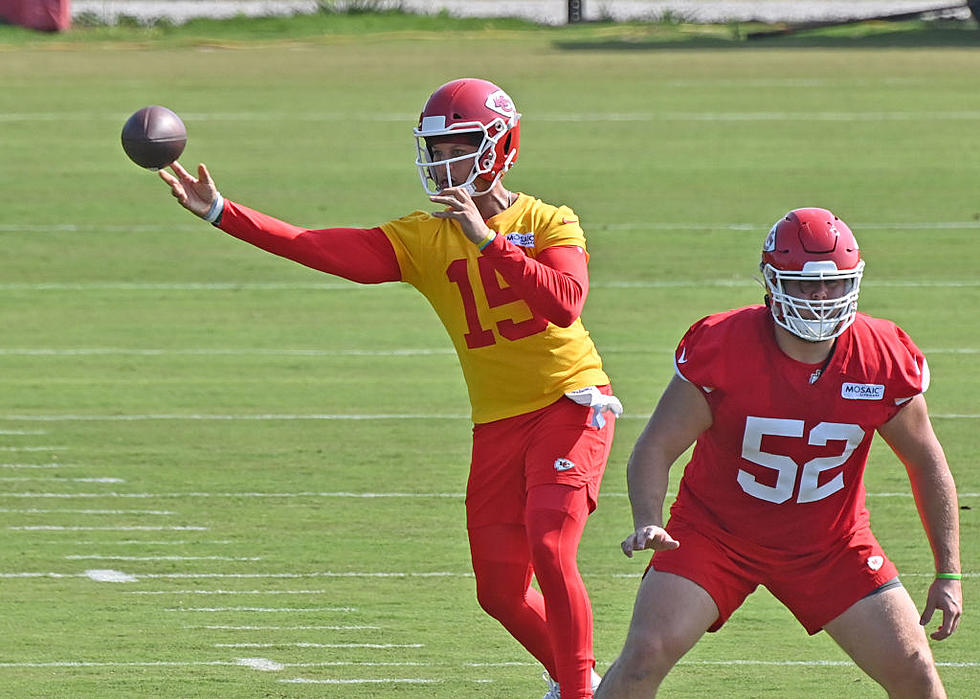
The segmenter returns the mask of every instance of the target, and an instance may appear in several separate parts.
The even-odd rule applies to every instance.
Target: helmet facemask
[[[436,195],[444,188],[440,186],[440,178],[448,182],[447,187],[462,187],[473,196],[479,196],[489,191],[496,183],[510,164],[498,169],[487,188],[478,191],[474,184],[477,178],[493,172],[497,157],[497,142],[508,130],[506,122],[499,118],[486,125],[478,121],[455,123],[449,128],[445,128],[445,118],[437,117],[423,117],[420,128],[414,130],[417,149],[416,165],[422,185],[427,194]],[[440,137],[458,137],[461,142],[470,142],[477,146],[475,152],[448,159],[435,160],[426,140]],[[453,164],[465,160],[473,160],[473,165],[465,179],[459,183],[453,180],[451,172]]]
[[[863,274],[864,262],[860,261],[855,268],[839,270],[833,261],[807,261],[801,270],[781,270],[768,263],[762,264],[762,272],[770,299],[772,316],[777,324],[803,340],[813,342],[828,340],[838,337],[856,318],[860,282]],[[791,295],[786,291],[785,281],[809,282],[832,281],[841,280],[845,282],[845,291],[840,297],[823,300],[813,300]]]

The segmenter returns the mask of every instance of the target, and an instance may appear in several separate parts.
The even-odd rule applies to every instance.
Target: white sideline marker
[[[137,582],[137,578],[124,572],[110,569],[91,569],[84,572],[85,576],[92,580],[99,582],[123,583],[130,582]]]
[[[285,669],[284,665],[269,659],[261,658],[240,658],[236,660],[240,665],[261,671],[279,671]]]

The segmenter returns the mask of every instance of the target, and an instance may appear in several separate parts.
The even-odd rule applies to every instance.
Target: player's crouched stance
[[[474,423],[472,457],[466,497],[467,526],[479,603],[547,668],[550,697],[570,699],[589,699],[595,684],[591,603],[577,567],[577,550],[588,516],[594,508],[621,404],[613,395],[598,353],[580,318],[589,289],[584,234],[573,211],[506,189],[501,179],[518,158],[520,113],[504,90],[482,79],[460,79],[443,85],[428,98],[415,131],[418,149],[416,165],[425,191],[440,210],[430,213],[419,211],[372,228],[302,229],[222,198],[202,163],[196,179],[175,162],[172,174],[159,172],[180,204],[233,236],[316,269],[363,283],[402,281],[415,286],[430,302],[453,341],[469,391]],[[540,592],[530,584],[536,577]]]
[[[689,329],[675,352],[676,372],[630,456],[628,478],[635,530],[621,545],[626,556],[648,548],[655,552],[640,586],[624,650],[603,679],[596,699],[652,697],[667,673],[706,631],[717,631],[759,584],[785,604],[811,635],[824,629],[858,665],[894,697],[945,697],[923,627],[939,609],[943,621],[931,638],[943,640],[957,629],[962,606],[956,489],[942,449],[932,429],[923,395],[930,381],[926,358],[898,326],[855,311],[863,265],[855,238],[845,223],[823,208],[790,211],[771,230],[761,253],[768,305],[747,307],[703,318]],[[934,556],[937,576],[931,585],[921,618],[890,561],[870,531],[862,476],[876,429],[904,464]],[[670,465],[695,441],[666,530],[661,522]]]

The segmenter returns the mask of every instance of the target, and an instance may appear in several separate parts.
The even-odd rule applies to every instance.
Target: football
[[[187,138],[185,126],[177,114],[165,107],[157,105],[151,105],[136,111],[124,124],[121,135],[122,147],[132,161],[144,168],[158,170],[167,166],[177,160],[184,150]]]

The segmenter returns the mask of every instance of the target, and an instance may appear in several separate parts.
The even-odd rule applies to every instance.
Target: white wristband
[[[224,200],[220,193],[217,193],[207,213],[203,218],[210,223],[214,223],[220,216],[223,211],[224,205]]]

